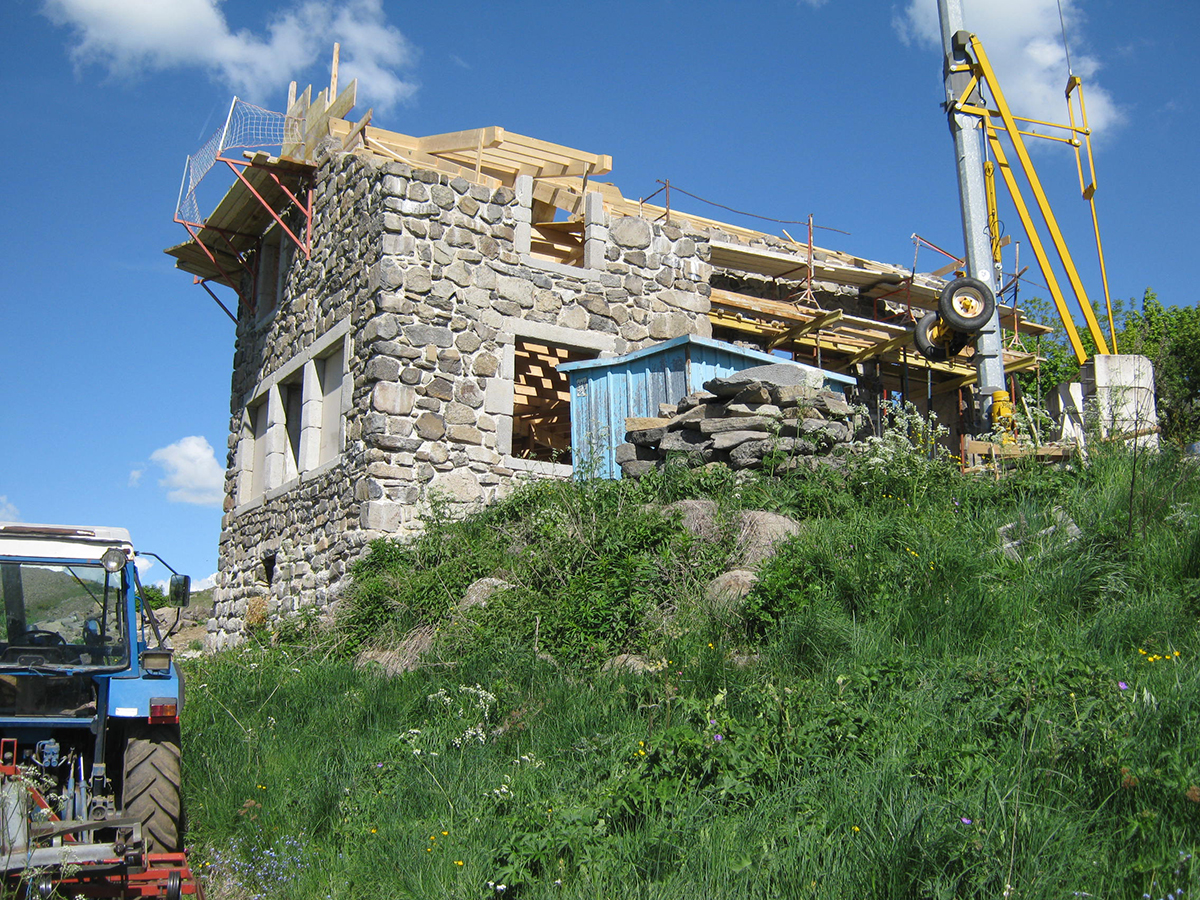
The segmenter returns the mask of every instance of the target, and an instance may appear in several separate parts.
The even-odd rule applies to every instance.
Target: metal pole
[[[944,52],[944,79],[949,125],[954,141],[966,255],[967,274],[984,283],[996,294],[997,286],[987,226],[987,212],[981,136],[972,116],[953,112],[953,102],[965,88],[970,76],[966,73],[950,73],[951,65],[966,62],[964,21],[961,0],[937,0]],[[1005,383],[999,315],[999,302],[990,322],[982,328],[977,343],[978,385],[976,395],[979,410],[985,422],[989,419],[993,392],[1004,390]]]

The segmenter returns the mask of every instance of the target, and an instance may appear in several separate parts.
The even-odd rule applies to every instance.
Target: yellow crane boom
[[[952,67],[951,71],[970,74],[970,79],[953,103],[954,111],[979,118],[991,150],[1043,274],[1077,360],[1082,364],[1088,357],[1071,312],[1000,138],[1000,131],[1007,135],[1072,289],[1085,318],[1089,334],[1099,354],[1108,354],[1110,350],[1060,228],[1025,145],[1024,136],[1046,138],[1070,143],[1076,151],[1082,193],[1091,205],[1109,320],[1110,332],[1115,340],[1103,255],[1094,203],[1095,175],[1080,79],[1073,75],[1069,78],[1066,93],[1071,124],[1061,125],[1015,116],[1008,105],[980,39],[974,34],[959,31],[953,38],[969,61]],[[1021,130],[1018,121],[1062,129],[1071,133],[1069,138],[1038,134]],[[987,86],[994,108],[971,102],[972,97],[983,84]],[[1080,135],[1086,142],[1091,182],[1085,186],[1080,148]],[[1071,96],[1078,89],[1081,121],[1076,125]]]

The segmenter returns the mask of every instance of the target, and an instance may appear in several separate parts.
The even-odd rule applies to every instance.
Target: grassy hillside
[[[334,634],[317,635],[299,622],[286,634],[193,664],[184,732],[191,837],[217,898],[423,897],[1162,897],[1200,890],[1200,640],[1200,469],[1171,455],[1098,454],[1072,471],[1031,468],[1002,479],[964,478],[895,437],[836,472],[739,479],[726,470],[669,471],[640,483],[538,484],[465,521],[437,523],[411,548],[379,543],[360,568]],[[742,509],[768,509],[795,517],[803,527],[760,571],[758,584],[741,605],[704,600],[708,581],[737,563],[737,535],[726,524]],[[431,644],[421,668],[396,677],[352,664],[363,647],[397,647],[417,629]],[[716,500],[717,526],[699,538],[661,507],[686,496]],[[458,608],[466,587],[483,576],[510,584],[479,607]],[[602,663],[620,653],[638,653],[651,664],[648,673],[602,672]],[[1001,552],[998,527],[1011,523],[1008,539],[1026,538],[1015,560]]]

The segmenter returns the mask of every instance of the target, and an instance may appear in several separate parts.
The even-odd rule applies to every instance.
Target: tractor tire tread
[[[127,814],[135,816],[142,821],[147,850],[154,852],[178,852],[181,848],[182,797],[181,792],[181,754],[178,725],[138,725],[129,731],[125,749],[122,805]]]

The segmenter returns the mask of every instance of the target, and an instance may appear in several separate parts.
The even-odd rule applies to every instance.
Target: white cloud
[[[1055,123],[1068,121],[1064,93],[1068,70],[1056,0],[962,0],[966,27],[980,37],[1014,114]],[[1094,81],[1101,63],[1086,52],[1082,33],[1084,17],[1077,0],[1061,0],[1071,54],[1071,66],[1075,74],[1083,77],[1089,124],[1096,135],[1122,124],[1125,116],[1110,94]],[[936,0],[910,0],[894,24],[903,41],[942,47]]]
[[[799,5],[806,5],[814,9],[820,8],[826,4],[829,0],[798,0]]]
[[[277,12],[267,25],[265,35],[232,30],[216,0],[44,0],[43,12],[53,21],[73,31],[72,56],[78,66],[97,64],[115,75],[134,75],[146,70],[200,67],[247,99],[261,102],[279,95],[290,81],[312,63],[328,58],[335,40],[342,44],[339,79],[343,86],[357,76],[361,94],[378,109],[386,109],[414,94],[417,83],[400,78],[395,71],[413,66],[418,53],[396,27],[388,24],[381,0],[304,0]]]
[[[217,582],[218,573],[214,573],[204,578],[192,582],[191,588],[193,593],[209,589],[215,587]]]
[[[155,566],[155,562],[151,558],[143,556],[135,556],[134,563],[138,573],[139,579],[143,580],[146,573]]]
[[[202,436],[188,436],[166,447],[158,449],[152,453],[150,459],[164,470],[165,476],[158,484],[168,489],[168,500],[206,506],[219,506],[223,502],[225,473],[223,468],[217,463],[212,446]]]
[[[132,488],[138,487],[145,470],[141,467],[131,470],[128,480],[128,486]]]
[[[0,495],[0,521],[16,522],[20,522],[21,520],[19,511],[15,505],[9,502],[6,495]]]

